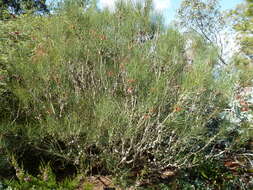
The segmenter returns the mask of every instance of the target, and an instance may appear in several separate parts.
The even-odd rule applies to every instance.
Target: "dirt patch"
[[[89,176],[91,177],[87,177],[81,180],[80,179],[80,184],[77,190],[85,190],[84,185],[85,184],[89,184],[91,185],[93,190],[123,190],[113,184],[113,182],[111,178],[111,176]]]

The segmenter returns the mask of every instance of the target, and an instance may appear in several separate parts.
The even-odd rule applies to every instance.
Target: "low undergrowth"
[[[80,189],[89,190],[106,187],[117,189],[131,189],[140,190],[148,189],[152,190],[159,189],[163,190],[178,189],[246,189],[244,190],[253,188],[252,171],[247,171],[246,168],[240,167],[236,167],[236,169],[232,169],[219,160],[206,161],[197,166],[192,168],[184,169],[178,171],[168,170],[162,173],[154,172],[148,173],[148,171],[142,170],[137,178],[130,177],[134,172],[125,171],[124,175],[112,176],[107,176],[97,175],[97,177],[91,177],[82,174],[78,174],[67,177],[59,181],[49,165],[44,165],[40,166],[39,174],[37,176],[31,175],[21,168],[20,168],[15,160],[11,160],[14,167],[16,177],[9,180],[5,179],[0,183],[0,188],[12,190],[27,189]],[[107,183],[102,181],[106,178]]]

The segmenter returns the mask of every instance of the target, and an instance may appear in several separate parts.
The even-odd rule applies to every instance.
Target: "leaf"
[[[201,174],[204,178],[208,179],[208,177],[203,170],[199,172],[201,173]]]

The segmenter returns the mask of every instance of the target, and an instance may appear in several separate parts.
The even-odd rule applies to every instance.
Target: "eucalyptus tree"
[[[234,10],[232,12],[234,24],[234,29],[239,33],[238,37],[240,44],[240,50],[238,55],[235,59],[235,63],[237,67],[241,72],[241,82],[245,84],[242,85],[252,85],[253,81],[253,34],[253,0],[246,0]]]
[[[226,64],[223,56],[224,52],[224,46],[222,36],[222,32],[225,30],[226,26],[225,24],[226,22],[225,18],[222,12],[220,11],[219,0],[183,0],[180,7],[178,11],[178,16],[179,20],[177,22],[180,26],[182,28],[188,31],[193,31],[201,35],[206,42],[215,46],[219,47],[219,59],[221,63]]]

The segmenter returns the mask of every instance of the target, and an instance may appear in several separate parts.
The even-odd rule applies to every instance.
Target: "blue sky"
[[[237,5],[243,2],[243,0],[221,0],[221,5],[223,9],[230,9],[236,7],[236,5]]]
[[[166,23],[168,23],[175,17],[176,11],[179,8],[182,1],[183,0],[170,0],[170,5],[170,7],[168,9],[164,11],[166,13],[164,14],[166,21]],[[239,4],[243,2],[243,0],[222,0],[220,1],[221,9],[224,10],[232,9],[234,8]],[[161,0],[164,1],[169,1],[169,0]]]

